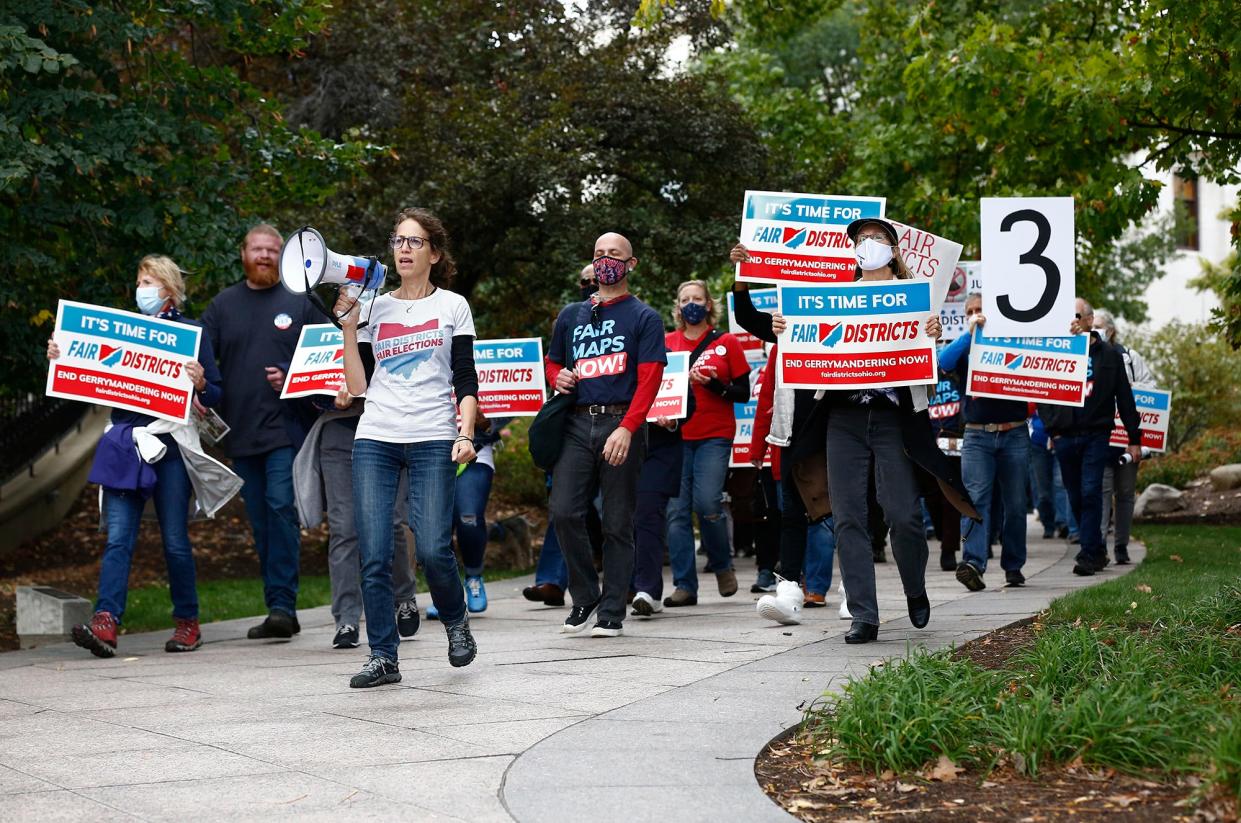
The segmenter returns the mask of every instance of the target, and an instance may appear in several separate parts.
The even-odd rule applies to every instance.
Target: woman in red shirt
[[[734,404],[750,400],[749,369],[741,345],[733,335],[716,330],[720,309],[702,280],[690,280],[678,286],[674,318],[677,330],[665,334],[666,350],[690,352],[690,380],[696,403],[695,415],[682,428],[684,447],[680,494],[668,507],[668,545],[675,590],[663,603],[669,607],[696,605],[698,584],[695,563],[695,545],[691,511],[697,513],[702,542],[708,556],[708,568],[715,573],[720,594],[726,597],[737,592],[736,575],[732,568],[728,528],[723,509],[723,491],[735,431]]]

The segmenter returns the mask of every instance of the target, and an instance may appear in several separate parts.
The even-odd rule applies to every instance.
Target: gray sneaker
[[[454,667],[463,667],[469,665],[476,657],[477,646],[469,628],[468,618],[463,617],[460,622],[450,626],[446,624],[445,629],[449,644],[449,650],[448,655],[450,664]]]
[[[396,662],[377,656],[371,656],[361,671],[350,679],[350,688],[365,688],[400,682],[401,676]]]
[[[750,588],[751,593],[769,593],[776,591],[777,583],[774,571],[761,568],[758,572],[756,581]]]

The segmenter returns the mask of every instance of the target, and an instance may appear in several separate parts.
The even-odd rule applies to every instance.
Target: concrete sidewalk
[[[1003,589],[997,560],[984,592],[969,595],[951,574],[939,572],[934,544],[927,578],[933,617],[927,630],[911,629],[893,563],[878,567],[882,625],[879,643],[846,647],[833,593],[827,609],[809,610],[802,626],[780,627],[756,617],[752,560],[738,561],[743,590],[728,600],[714,595],[714,581],[703,575],[699,606],[626,621],[624,637],[604,640],[558,633],[566,611],[526,603],[518,594],[528,578],[490,584],[491,608],[472,619],[480,656],[465,670],[449,667],[442,627],[426,622],[416,639],[400,646],[403,683],[371,690],[349,690],[348,679],[365,660],[365,650],[331,650],[332,622],[326,608],[301,612],[302,633],[291,642],[246,641],[247,620],[208,625],[203,650],[180,656],[161,651],[167,633],[123,636],[118,657],[103,662],[70,645],[0,655],[0,820],[376,819],[493,821],[594,820],[793,820],[764,796],[753,776],[753,759],[767,741],[800,719],[800,706],[884,657],[905,654],[914,644],[936,648],[963,641],[1036,612],[1057,595],[1122,573],[1113,567],[1090,579],[1071,575],[1073,546],[1031,539],[1025,589]],[[1136,564],[1145,555],[1141,546],[1130,547]]]

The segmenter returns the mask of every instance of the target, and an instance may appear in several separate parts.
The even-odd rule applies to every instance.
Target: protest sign
[[[667,352],[668,363],[664,370],[660,387],[646,418],[649,423],[660,417],[671,419],[683,419],[688,412],[689,373],[688,352]]]
[[[981,264],[976,261],[961,261],[955,268],[945,300],[940,309],[942,333],[940,343],[950,343],[966,332],[966,322],[965,307],[969,294],[981,293]]]
[[[1031,198],[982,198],[980,203],[983,298],[983,309],[989,332],[996,337],[1065,336],[1074,317],[1075,285],[1075,244],[1073,199],[1069,197],[1035,197]]]
[[[130,312],[63,300],[59,303],[53,338],[60,350],[60,358],[51,361],[45,391],[48,396],[80,401],[138,412],[159,418],[183,423],[189,421],[194,386],[185,369],[186,362],[197,358],[202,332],[198,327]]]
[[[736,319],[734,293],[730,291],[726,295],[729,330],[741,344],[747,360],[752,363],[764,361],[763,348],[763,341],[745,331]],[[770,314],[776,312],[777,302],[777,289],[750,289],[748,294],[753,305],[758,311]]]
[[[937,311],[944,303],[949,293],[963,246],[959,243],[932,234],[924,230],[894,221],[889,221],[897,233],[901,257],[915,280],[926,280],[932,283],[931,304]]]
[[[1140,419],[1141,446],[1151,451],[1162,452],[1166,451],[1166,442],[1170,417],[1171,393],[1163,390],[1134,388],[1133,392],[1135,403]],[[1124,447],[1128,445],[1128,434],[1117,414],[1109,443],[1114,446]]]
[[[280,396],[284,399],[321,395],[334,397],[344,385],[343,336],[341,330],[330,324],[303,325]]]
[[[935,341],[925,335],[925,322],[932,313],[930,281],[891,280],[822,286],[779,286],[779,306],[789,325],[779,340],[779,385],[794,388],[862,389],[933,383],[937,380]]]
[[[852,281],[856,265],[852,244],[845,233],[846,227],[854,220],[866,217],[884,217],[885,198],[751,191],[747,191],[744,199],[740,241],[749,250],[750,260],[737,265],[736,280],[748,282],[806,284]]]
[[[747,403],[734,403],[735,430],[729,463],[730,468],[752,467],[752,456],[754,452],[753,437],[754,423],[757,411],[757,401],[761,388],[761,378],[764,365],[755,365],[750,374],[751,398]],[[772,466],[772,449],[766,449],[763,467]]]
[[[976,327],[970,350],[966,393],[975,396],[1082,407],[1085,403],[1088,366],[1088,334],[1066,337],[1028,337],[1024,338],[990,337],[983,334],[983,329]],[[991,325],[988,317],[987,328]]]
[[[536,415],[546,400],[543,366],[542,343],[541,338],[523,338],[519,339],[478,340],[473,343],[475,363],[479,381],[478,399],[480,412],[487,417],[516,417]]]

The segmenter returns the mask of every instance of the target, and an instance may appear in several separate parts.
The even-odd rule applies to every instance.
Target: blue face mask
[[[136,302],[139,309],[143,314],[150,316],[156,315],[160,310],[166,301],[159,294],[161,290],[159,287],[138,287],[136,290]]]
[[[696,325],[702,322],[706,318],[708,311],[706,306],[698,303],[690,302],[680,307],[681,318],[689,325]]]

